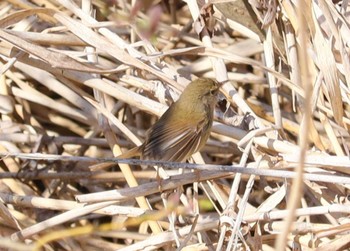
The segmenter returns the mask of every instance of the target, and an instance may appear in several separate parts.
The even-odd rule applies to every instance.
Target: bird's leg
[[[156,172],[156,179],[158,183],[158,188],[161,193],[163,192],[162,185],[162,180],[159,174],[159,167],[157,166],[155,166]]]

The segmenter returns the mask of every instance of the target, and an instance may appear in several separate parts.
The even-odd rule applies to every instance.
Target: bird
[[[188,84],[180,96],[178,100],[171,104],[164,114],[159,119],[146,133],[144,142],[139,146],[135,147],[128,151],[118,156],[118,158],[129,158],[138,157],[143,160],[152,160],[178,162],[184,162],[205,145],[209,137],[214,117],[214,111],[218,94],[221,84],[214,80],[207,78],[198,78]]]

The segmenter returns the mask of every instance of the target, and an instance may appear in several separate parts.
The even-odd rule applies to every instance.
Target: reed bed
[[[350,30],[348,1],[277,1],[273,0],[251,1],[165,1],[37,0],[33,1],[5,0],[0,2],[0,220],[0,250],[345,250],[350,247],[349,195],[350,181],[349,137],[350,119],[350,62],[349,58]],[[210,139],[201,153],[196,153],[188,163],[173,163],[114,158],[142,142],[146,131],[178,96],[189,82],[198,77],[207,77],[226,82],[222,88],[215,114],[215,120]]]

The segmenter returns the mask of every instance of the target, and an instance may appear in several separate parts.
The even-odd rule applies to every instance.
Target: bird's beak
[[[228,80],[220,81],[222,82],[217,81],[218,85],[219,85],[218,90],[225,84],[230,82],[230,80],[226,79]],[[225,91],[221,90],[221,92],[226,98],[227,99],[229,100],[230,98],[226,93]]]
[[[219,84],[219,88],[223,87],[222,86],[228,82],[230,82],[228,79],[220,82],[218,81],[217,83]]]

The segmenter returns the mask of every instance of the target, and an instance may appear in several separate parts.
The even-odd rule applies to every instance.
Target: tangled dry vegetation
[[[350,247],[349,194],[350,62],[349,58],[350,30],[348,1],[315,0],[311,1],[272,0],[250,1],[141,1],[3,0],[0,4],[0,107],[1,111],[0,130],[0,245],[3,250],[342,250]],[[142,163],[138,160],[123,160],[118,165],[113,157],[141,143],[146,131],[178,96],[189,81],[197,77],[215,78],[220,81],[230,80],[223,87],[210,140],[200,154],[195,154],[191,163],[152,163]]]

